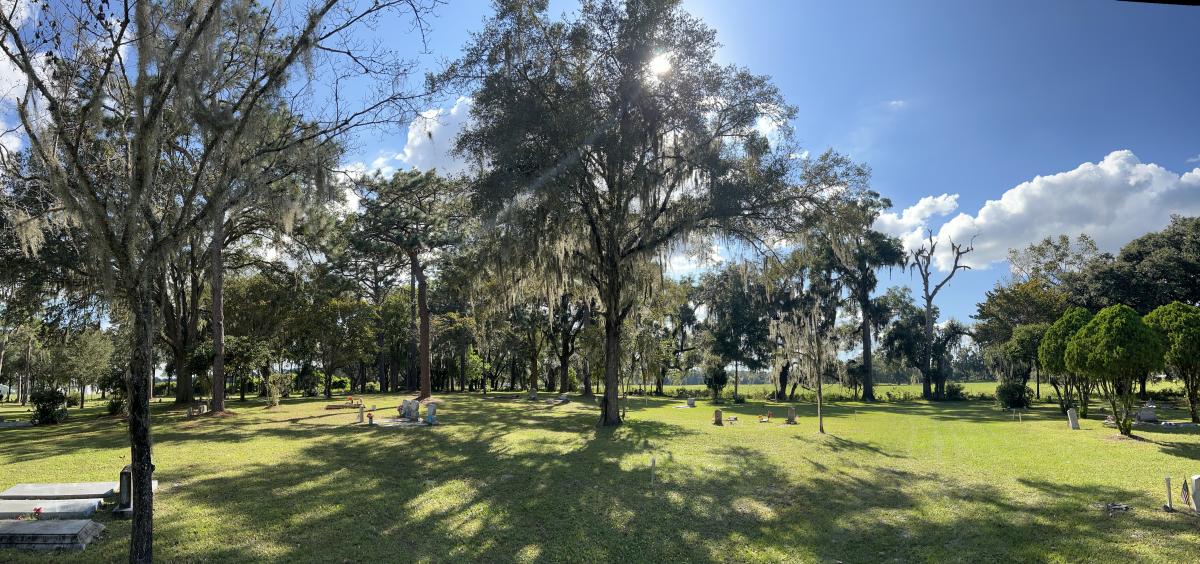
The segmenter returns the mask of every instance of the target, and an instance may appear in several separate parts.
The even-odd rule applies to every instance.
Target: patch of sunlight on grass
[[[467,481],[462,479],[448,481],[432,487],[406,505],[407,514],[413,519],[419,522],[428,520],[432,518],[448,515],[468,505],[474,498],[477,492],[476,487]]]
[[[771,521],[777,518],[776,512],[770,507],[763,503],[748,497],[740,497],[733,500],[731,506],[733,511],[739,514],[747,516],[760,521]]]
[[[516,562],[535,562],[541,554],[542,550],[540,546],[536,544],[530,544],[523,547],[516,553],[515,558]]]

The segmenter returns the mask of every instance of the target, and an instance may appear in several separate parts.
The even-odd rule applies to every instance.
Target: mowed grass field
[[[753,562],[1195,562],[1200,551],[1200,519],[1188,512],[1163,512],[1163,477],[1200,474],[1200,429],[1136,429],[1141,440],[1121,440],[1094,415],[1073,432],[1052,405],[1039,405],[1017,421],[988,402],[836,403],[825,407],[826,436],[817,433],[814,404],[799,403],[799,426],[754,423],[754,416],[770,408],[779,419],[787,406],[757,402],[720,407],[742,420],[736,425],[712,426],[712,405],[686,410],[678,399],[630,399],[627,424],[617,429],[596,428],[597,408],[587,399],[556,406],[517,398],[442,395],[437,428],[357,427],[353,412],[325,410],[323,400],[290,400],[270,411],[258,402],[232,402],[233,416],[189,419],[164,403],[155,406],[156,559],[173,562],[371,562],[375,561],[596,562],[748,561]],[[0,429],[0,489],[21,482],[114,480],[129,457],[124,425],[96,407],[74,412],[69,423],[47,428]],[[129,523],[99,515],[108,532],[84,552],[51,554],[0,551],[0,562],[119,561],[126,559]],[[375,394],[364,401],[392,413],[402,397]],[[1129,503],[1130,511],[1108,514],[1094,504]],[[14,418],[24,412],[6,405],[0,415]],[[1185,411],[1176,409],[1167,416],[1182,421]]]

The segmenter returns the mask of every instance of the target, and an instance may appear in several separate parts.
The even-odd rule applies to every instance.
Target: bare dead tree
[[[972,242],[965,245],[950,240],[952,260],[950,269],[940,281],[933,282],[933,267],[938,243],[931,231],[927,231],[927,239],[919,248],[910,250],[908,269],[918,273],[922,282],[922,294],[924,305],[923,341],[920,348],[921,354],[919,370],[922,374],[922,394],[925,399],[939,399],[944,397],[944,381],[937,377],[936,390],[933,388],[935,367],[933,363],[933,354],[935,314],[934,301],[937,295],[955,275],[958,271],[971,269],[963,261],[963,257],[974,250]]]

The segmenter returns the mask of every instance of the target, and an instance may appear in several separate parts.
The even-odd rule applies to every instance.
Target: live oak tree
[[[1133,309],[1124,305],[1114,305],[1100,311],[1069,340],[1065,354],[1066,368],[1092,379],[1109,403],[1116,425],[1122,435],[1130,436],[1132,432],[1133,388],[1140,377],[1161,366],[1165,344],[1162,336],[1146,325]]]
[[[762,290],[758,270],[746,263],[730,265],[716,273],[705,276],[702,282],[703,303],[707,306],[707,323],[711,339],[711,353],[722,361],[734,364],[734,397],[737,399],[741,368],[760,370],[768,365],[774,345],[770,338],[770,312]]]
[[[501,219],[522,214],[540,214],[553,218],[556,234],[587,234],[573,249],[586,265],[588,279],[597,291],[605,335],[605,390],[600,423],[613,426],[621,422],[617,401],[623,325],[637,298],[628,281],[637,263],[682,240],[722,232],[761,242],[773,233],[793,231],[820,189],[797,174],[798,160],[790,144],[787,122],[794,113],[768,79],[735,66],[719,66],[714,60],[717,44],[714,31],[680,9],[678,0],[601,0],[583,3],[577,16],[561,22],[548,17],[546,0],[505,1],[446,76],[473,89],[472,123],[458,139],[458,149],[484,167],[471,186],[483,210]],[[771,142],[754,127],[765,122],[779,126]]]
[[[154,364],[152,347],[159,322],[153,288],[166,262],[188,236],[222,218],[228,202],[234,202],[254,186],[236,182],[246,164],[266,152],[284,150],[297,140],[331,138],[358,124],[383,120],[394,109],[410,110],[403,82],[397,79],[404,69],[389,54],[360,49],[353,39],[356,27],[374,22],[382,12],[400,8],[420,14],[423,9],[415,0],[383,2],[337,9],[337,0],[324,0],[300,11],[268,9],[248,0],[213,1],[200,3],[140,2],[111,5],[103,1],[66,4],[35,19],[13,9],[0,12],[0,52],[22,77],[16,107],[22,130],[40,172],[33,180],[55,198],[58,204],[38,220],[77,225],[96,273],[132,313],[129,395],[134,504],[129,561],[146,563],[152,559],[153,500],[149,402]],[[324,65],[329,104],[313,104],[322,125],[249,147],[246,133],[261,125],[266,103],[283,98],[300,101],[313,92],[312,82],[280,97],[301,62],[308,69],[340,59],[350,65]],[[348,75],[369,76],[379,70],[379,88],[363,106],[348,108],[342,103]],[[244,66],[231,69],[228,59],[244,41],[252,46]],[[207,147],[197,162],[184,162],[189,152],[178,147]]]

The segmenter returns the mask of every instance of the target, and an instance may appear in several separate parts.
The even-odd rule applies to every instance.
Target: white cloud
[[[709,246],[698,248],[686,246],[674,250],[667,255],[664,265],[664,269],[667,275],[673,278],[680,278],[690,275],[696,275],[713,266],[720,264],[725,260],[722,254],[720,245],[713,241]]]
[[[906,249],[917,248],[926,238],[926,231],[932,218],[946,216],[958,208],[958,194],[943,194],[939,196],[925,196],[916,203],[906,208],[899,214],[892,212],[881,213],[874,223],[873,228],[878,231],[900,238]]]
[[[906,101],[897,99],[898,100],[892,100],[887,103],[888,107],[893,110],[898,110],[904,108],[906,105]]]
[[[406,144],[402,152],[395,155],[395,159],[402,162],[407,166],[421,170],[435,169],[444,174],[455,174],[465,172],[469,164],[452,154],[456,137],[470,119],[470,111],[473,101],[467,97],[459,97],[450,109],[438,108],[425,111],[409,125]]]
[[[1047,176],[1038,176],[1007,190],[998,200],[988,200],[974,215],[961,213],[937,228],[937,239],[941,242],[937,264],[941,269],[949,268],[949,240],[966,243],[974,239],[975,251],[969,255],[969,265],[983,267],[1005,259],[1009,248],[1019,248],[1049,236],[1086,233],[1092,236],[1102,250],[1115,251],[1132,239],[1165,226],[1172,214],[1200,215],[1200,168],[1180,174],[1151,163],[1142,163],[1129,149],[1111,152],[1098,163],[1084,163],[1072,170]],[[922,221],[921,230],[927,226],[928,221]],[[920,214],[914,211],[912,220]]]
[[[1186,159],[1187,164],[1188,163],[1200,163],[1200,154],[1197,154],[1196,156]]]

